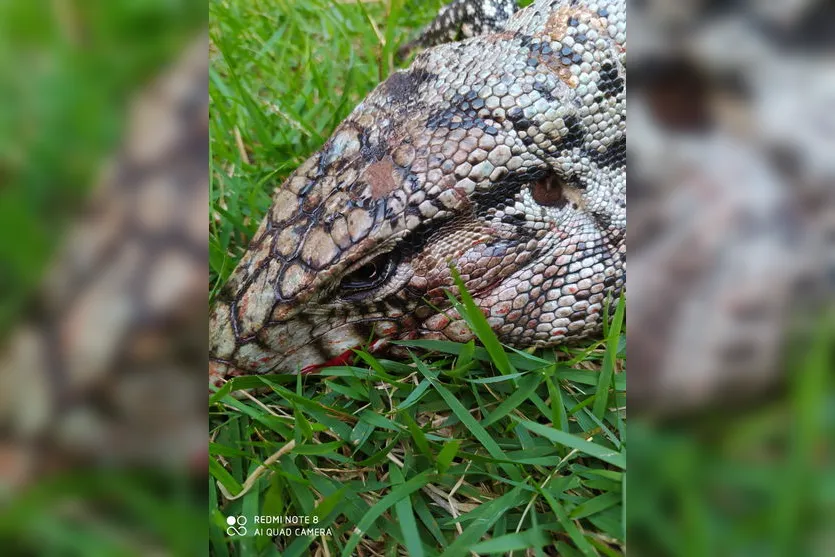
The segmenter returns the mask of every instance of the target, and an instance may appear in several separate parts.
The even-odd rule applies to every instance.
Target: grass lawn
[[[625,450],[625,400],[623,304],[610,308],[615,317],[603,340],[583,347],[527,353],[500,346],[466,294],[459,307],[481,339],[480,345],[413,341],[414,359],[395,362],[360,353],[353,365],[327,369],[317,376],[278,375],[238,378],[213,395],[210,402],[210,547],[213,555],[437,555],[498,554],[623,555],[624,536]],[[441,2],[357,2],[264,0],[256,2],[214,0],[210,3],[211,61],[211,287],[214,294],[227,279],[269,205],[271,193],[296,166],[323,144],[332,130],[370,90],[394,69],[393,53],[435,14]],[[332,530],[324,535],[296,535],[295,527],[272,537],[265,526],[259,535],[253,517],[260,515],[309,516],[310,526]],[[247,535],[226,535],[228,517],[247,517]],[[267,395],[232,397],[231,390],[256,386],[270,388]]]

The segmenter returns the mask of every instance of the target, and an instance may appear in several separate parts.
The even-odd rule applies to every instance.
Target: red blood
[[[318,372],[322,368],[342,365],[346,365],[354,355],[354,347],[333,358],[323,363],[310,365],[302,369],[300,373],[305,374],[310,374]]]
[[[332,358],[321,364],[314,364],[307,366],[300,371],[301,374],[313,374],[324,368],[348,364],[355,354],[354,350],[361,347],[359,345],[347,350],[339,355]],[[368,350],[373,353],[387,345],[387,341],[384,339],[379,339],[370,345]]]

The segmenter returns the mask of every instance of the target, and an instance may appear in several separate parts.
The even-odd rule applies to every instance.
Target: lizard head
[[[335,131],[324,147],[297,169],[275,193],[272,206],[213,309],[210,327],[210,379],[216,382],[233,375],[308,371],[346,359],[358,345],[381,346],[386,340],[417,338],[467,340],[473,335],[449,303],[445,291],[455,292],[451,269],[453,265],[502,341],[518,347],[552,345],[597,333],[606,296],[622,289],[625,279],[625,122],[623,6],[592,11],[582,6],[552,8],[539,1],[513,18],[505,31],[423,51],[408,70],[396,72],[370,94]]]

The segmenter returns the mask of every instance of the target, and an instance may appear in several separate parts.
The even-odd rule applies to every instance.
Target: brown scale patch
[[[569,18],[585,19],[583,15],[588,16],[588,25],[597,29],[601,36],[608,34],[601,18],[593,12],[587,9],[568,6],[563,6],[550,15],[543,29],[543,34],[548,36],[553,40],[560,40],[566,36]],[[579,84],[579,79],[570,70],[570,66],[563,64],[558,53],[539,57],[540,62],[555,73],[560,80],[572,88],[576,88]]]
[[[548,35],[554,40],[559,40],[566,35],[566,31],[568,27],[568,19],[578,13],[578,9],[568,6],[564,6],[552,12],[543,28],[543,32]]]
[[[510,41],[516,37],[516,32],[501,31],[503,32],[489,33],[485,34],[478,37],[479,41],[486,43],[498,43],[506,41]]]
[[[395,167],[390,157],[387,156],[381,160],[368,166],[361,176],[362,180],[369,184],[372,198],[376,200],[386,196],[400,186],[399,182],[395,177]]]

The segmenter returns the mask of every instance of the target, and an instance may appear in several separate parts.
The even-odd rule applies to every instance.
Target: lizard
[[[502,30],[511,16],[518,10],[518,4],[516,0],[455,0],[440,9],[436,17],[420,34],[416,39],[407,43],[398,50],[398,59],[404,59],[414,50],[421,47],[428,47],[443,43],[472,37]]]
[[[397,339],[445,339],[463,343],[475,337],[445,294],[459,294],[453,280],[454,268],[502,343],[521,348],[553,346],[600,334],[604,303],[625,289],[626,168],[625,129],[625,3],[621,0],[538,0],[507,18],[501,29],[424,49],[406,69],[396,71],[370,93],[335,130],[324,146],[293,172],[274,193],[272,203],[235,270],[216,298],[210,319],[210,384],[219,385],[233,376],[272,373],[309,373],[349,360],[359,346],[380,352]],[[433,22],[417,44],[436,43],[466,24],[466,18],[447,18],[448,26]]]

